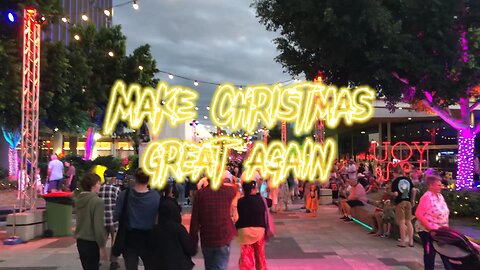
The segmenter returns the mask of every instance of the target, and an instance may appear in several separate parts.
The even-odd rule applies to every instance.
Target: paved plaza
[[[269,269],[280,270],[311,270],[315,269],[344,270],[353,269],[357,270],[366,269],[423,269],[422,258],[423,252],[420,244],[416,243],[414,248],[398,248],[395,240],[370,236],[367,229],[355,223],[346,223],[340,219],[337,206],[320,206],[318,216],[314,218],[300,209],[301,204],[294,204],[291,211],[275,214],[276,235],[274,239],[267,243],[266,252]],[[68,237],[64,238],[49,238],[32,241],[28,243],[15,246],[0,246],[0,270],[7,269],[36,270],[66,270],[81,269],[74,238]],[[238,269],[237,264],[240,251],[238,243],[234,241],[232,245],[229,269]],[[200,251],[194,259],[196,265],[194,269],[204,269],[202,256]],[[190,216],[187,212],[183,217],[183,223],[188,225]],[[440,261],[437,257],[438,269],[444,269],[440,265]],[[102,269],[108,269],[106,262]],[[0,238],[6,237],[3,231]],[[4,226],[0,230],[5,230]],[[185,212],[189,211],[188,207]]]

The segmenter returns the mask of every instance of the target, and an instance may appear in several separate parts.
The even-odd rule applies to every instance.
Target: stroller
[[[480,269],[480,253],[470,242],[464,235],[453,229],[446,227],[442,227],[437,230],[433,230],[430,232],[432,239],[434,249],[440,254],[447,257],[453,269],[466,270],[473,269],[471,270]]]

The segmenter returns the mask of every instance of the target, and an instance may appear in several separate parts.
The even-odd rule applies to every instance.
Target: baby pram
[[[464,235],[453,229],[445,227],[443,227],[436,230],[432,230],[430,233],[433,240],[433,247],[438,253],[448,258],[449,261],[454,269],[463,270],[476,270],[480,269],[480,256],[479,252]]]

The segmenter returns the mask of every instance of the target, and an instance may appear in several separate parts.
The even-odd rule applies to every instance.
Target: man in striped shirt
[[[105,183],[100,187],[99,197],[104,200],[105,208],[105,212],[104,217],[105,223],[105,227],[107,234],[107,238],[111,235],[111,242],[112,246],[115,238],[115,234],[119,223],[114,221],[113,218],[114,213],[118,196],[119,196],[120,190],[115,184],[116,180],[116,172],[113,170],[106,170],[104,174]],[[118,258],[110,254],[110,270],[118,269],[120,266],[118,262]]]

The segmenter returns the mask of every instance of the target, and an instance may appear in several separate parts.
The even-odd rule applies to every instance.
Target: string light
[[[69,22],[67,21],[69,20],[65,17],[61,17],[63,18],[61,20],[65,23]]]
[[[144,68],[144,67],[140,65],[139,64],[138,69],[142,71]]]
[[[195,86],[200,83],[208,85],[220,86],[222,83],[207,81],[195,79],[190,77],[184,76],[167,71],[161,70],[157,72],[167,75],[169,79],[179,78],[184,80],[193,81]],[[281,85],[288,84],[294,82],[294,80],[292,79],[288,79],[283,81],[270,83],[266,83],[264,84],[271,85],[277,84]],[[243,90],[243,88],[244,84],[235,84],[233,85],[239,89],[239,90]],[[197,84],[194,83],[197,82]]]
[[[193,84],[196,86],[198,86],[199,85],[198,81],[195,80]]]
[[[136,0],[134,0],[133,3],[132,7],[136,10],[140,9],[139,8],[139,6]]]
[[[89,19],[87,15],[83,14],[85,15],[81,15],[83,16],[81,17],[83,21],[88,21],[88,19]]]
[[[78,41],[80,40],[80,37],[77,33],[75,36],[74,34],[74,39]]]
[[[108,55],[111,57],[114,57],[114,53],[111,51],[109,53],[108,51]]]
[[[456,190],[465,189],[471,189],[473,186],[474,157],[474,136],[467,134],[463,134],[461,129],[458,138],[458,143],[459,147],[458,154],[458,166],[457,173]]]
[[[110,10],[105,9],[104,12],[104,13],[108,18],[111,14]]]

